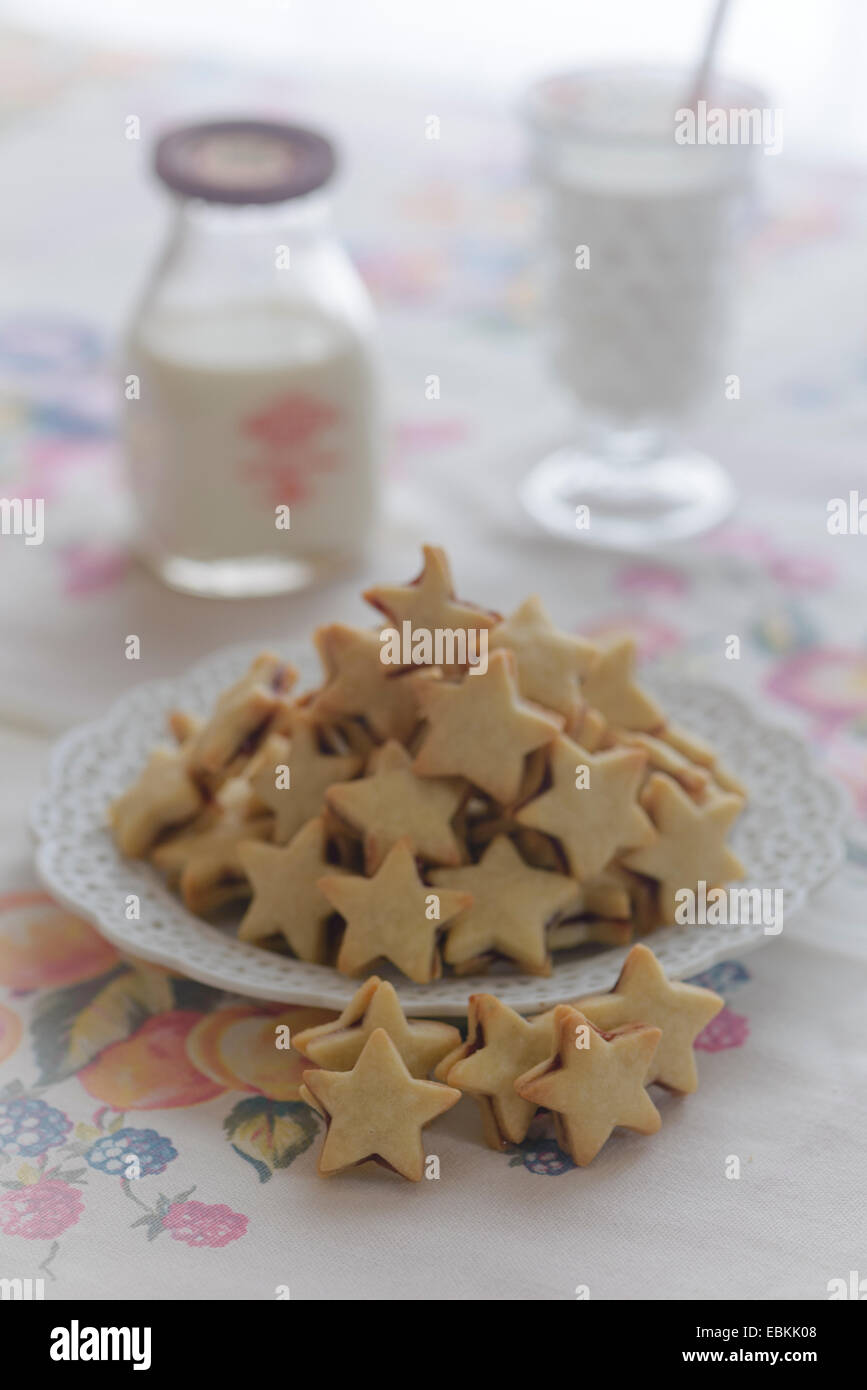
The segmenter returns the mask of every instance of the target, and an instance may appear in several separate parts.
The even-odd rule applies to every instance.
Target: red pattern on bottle
[[[291,392],[264,409],[242,421],[240,433],[256,442],[259,453],[242,464],[242,471],[265,495],[272,505],[305,503],[313,496],[317,476],[335,471],[340,466],[339,453],[327,443],[327,437],[339,424],[341,416],[335,407],[312,396]]]

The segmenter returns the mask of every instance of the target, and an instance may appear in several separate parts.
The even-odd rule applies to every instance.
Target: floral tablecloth
[[[864,1002],[867,977],[867,627],[864,607],[865,537],[829,535],[826,503],[863,482],[863,427],[867,414],[863,178],[831,171],[776,167],[746,248],[748,288],[731,353],[744,386],[740,402],[713,402],[692,436],[725,460],[744,489],[739,515],[712,539],[649,561],[585,555],[538,539],[515,505],[513,484],[568,419],[533,342],[534,277],[529,202],[509,114],[444,93],[225,71],[217,66],[73,54],[9,41],[4,62],[17,74],[0,139],[0,182],[11,192],[0,338],[0,494],[45,497],[49,522],[43,547],[0,541],[0,1277],[44,1278],[47,1297],[570,1299],[585,1285],[593,1298],[827,1298],[828,1281],[867,1267],[862,1188],[865,1129]],[[723,993],[727,1006],[699,1039],[701,1086],[696,1097],[662,1099],[663,1129],[652,1141],[620,1132],[589,1170],[575,1170],[542,1125],[519,1147],[500,1155],[482,1147],[475,1108],[464,1102],[427,1132],[443,1176],[414,1188],[374,1169],[323,1182],[314,1173],[321,1121],[297,1099],[298,1058],[274,1072],[273,1047],[258,1052],[245,1021],[270,1013],[267,1004],[237,1000],[120,955],[87,924],[50,902],[34,877],[25,818],[53,733],[101,709],[133,680],[157,677],[230,640],[305,635],[322,617],[360,618],[357,582],[295,599],[236,606],[169,596],[128,560],[116,437],[111,345],[161,218],[136,150],[121,138],[122,117],[139,113],[145,133],[167,118],[246,106],[318,120],[338,133],[348,153],[340,222],[380,304],[391,394],[390,519],[370,574],[395,580],[415,571],[420,537],[448,545],[464,592],[507,608],[533,587],[567,628],[634,631],[645,656],[728,681],[804,734],[854,795],[847,861],[835,880],[759,954],[717,965],[703,981]],[[30,177],[35,155],[49,147],[57,177],[45,191]],[[422,116],[441,112],[443,140],[424,142]],[[132,672],[122,653],[128,632],[145,638]],[[423,395],[430,370],[443,381],[436,409]],[[741,636],[741,660],[724,659],[728,635]],[[63,209],[64,257],[56,256],[57,206]]]

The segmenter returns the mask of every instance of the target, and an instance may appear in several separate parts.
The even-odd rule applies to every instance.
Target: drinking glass
[[[678,443],[676,428],[712,386],[726,390],[720,357],[755,147],[748,143],[702,144],[699,124],[694,143],[680,143],[675,133],[690,87],[690,74],[665,69],[599,68],[547,77],[531,90],[524,108],[532,139],[532,162],[541,197],[547,335],[554,369],[580,409],[574,437],[536,464],[520,489],[525,508],[546,531],[602,546],[639,550],[701,533],[719,523],[733,507],[735,493],[728,475],[713,458]],[[750,87],[716,80],[714,108],[762,108],[762,97]]]

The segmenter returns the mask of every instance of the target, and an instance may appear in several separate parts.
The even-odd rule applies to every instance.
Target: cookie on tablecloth
[[[554,1010],[526,1019],[491,994],[470,995],[467,1039],[439,1063],[435,1073],[437,1078],[474,1097],[480,1106],[485,1140],[491,1148],[499,1149],[523,1141],[538,1107],[521,1097],[515,1089],[515,1081],[552,1053],[554,1044]]]
[[[531,1105],[543,1107],[553,1113],[558,1142],[578,1166],[587,1166],[599,1152],[616,1126],[623,1127],[648,1136],[659,1130],[662,1121],[645,1088],[648,1070],[661,1036],[661,1029],[637,1025],[606,1033],[597,1030],[581,1012],[569,1006],[558,1006],[553,1013],[554,1047],[552,1055],[518,1078],[514,1084],[518,1095]]]
[[[607,1031],[629,1024],[642,1023],[661,1028],[662,1035],[647,1078],[680,1093],[694,1093],[698,1084],[693,1048],[696,1037],[724,1006],[724,999],[710,990],[685,983],[669,981],[653,951],[638,943],[630,951],[615,985],[610,993],[583,997],[573,1002],[596,1028]]]
[[[371,1033],[351,1071],[312,1070],[304,1072],[300,1096],[326,1119],[327,1131],[317,1164],[319,1174],[324,1177],[368,1161],[376,1161],[412,1181],[422,1180],[425,1157],[421,1134],[424,1127],[459,1101],[460,1091],[436,1082],[413,1078],[386,1029],[378,1028]]]
[[[361,986],[338,1019],[302,1031],[293,1037],[293,1047],[321,1068],[343,1072],[354,1066],[367,1039],[378,1028],[384,1029],[395,1045],[411,1074],[417,1078],[426,1078],[441,1059],[461,1042],[458,1028],[434,1020],[406,1018],[394,987],[373,975]]]

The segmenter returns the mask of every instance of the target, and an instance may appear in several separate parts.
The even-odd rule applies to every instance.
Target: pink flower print
[[[468,438],[471,432],[467,421],[459,418],[451,418],[443,420],[408,420],[398,424],[395,431],[397,447],[410,451],[419,451],[430,450],[463,442]]]
[[[767,559],[773,552],[773,548],[765,532],[755,529],[732,526],[724,526],[702,539],[703,549],[751,560]]]
[[[110,441],[72,438],[67,435],[58,437],[36,435],[27,450],[25,474],[19,495],[51,501],[63,497],[74,490],[79,480],[85,480],[89,488],[96,493],[104,488],[112,495],[118,492],[116,446]]]
[[[106,546],[75,545],[64,548],[60,555],[64,574],[64,591],[71,595],[80,595],[109,588],[121,581],[129,567],[129,557],[125,551]]]
[[[754,529],[726,527],[703,539],[703,548],[760,565],[776,582],[786,589],[801,590],[825,587],[833,581],[835,570],[826,560],[815,555],[794,554],[779,550],[765,532]]]
[[[735,1013],[725,1006],[697,1037],[694,1046],[698,1049],[708,1052],[714,1052],[742,1046],[749,1035],[749,1021],[743,1016]]]
[[[627,593],[641,593],[669,597],[680,597],[686,593],[689,587],[689,580],[683,571],[658,563],[644,563],[625,566],[620,570],[616,580],[616,588]]]
[[[862,727],[867,721],[861,721],[861,726],[855,724],[834,733],[823,750],[828,768],[849,789],[859,818],[867,819],[867,728]]]
[[[471,430],[467,422],[458,418],[441,420],[407,420],[396,425],[392,438],[392,448],[386,458],[385,467],[388,476],[397,479],[403,479],[411,475],[411,466],[419,455],[429,454],[436,450],[460,444],[470,437]]]
[[[34,1184],[8,1191],[0,1197],[0,1229],[7,1235],[16,1235],[28,1239],[50,1239],[56,1237],[78,1222],[85,1206],[78,1188],[57,1179],[44,1179]]]
[[[381,252],[358,247],[355,254],[356,262],[368,287],[376,298],[402,304],[419,305],[444,288],[449,277],[445,254],[438,251],[412,251],[404,253],[389,248]]]
[[[767,689],[772,695],[814,716],[819,724],[819,733],[831,733],[840,725],[867,713],[867,653],[831,648],[816,648],[796,653],[777,664],[767,682]]]
[[[779,552],[769,561],[768,570],[772,578],[784,588],[796,590],[813,590],[826,587],[833,582],[835,575],[834,568],[826,561],[816,556],[802,555],[788,555]]]
[[[228,1206],[220,1204],[214,1205],[193,1201],[172,1204],[164,1218],[164,1226],[174,1239],[195,1246],[222,1247],[244,1235],[248,1224],[248,1218],[232,1211]]]
[[[340,419],[339,412],[328,404],[298,393],[290,393],[260,413],[242,421],[242,433],[256,442],[259,454],[244,465],[244,471],[263,487],[270,504],[279,505],[302,502],[310,496],[312,481],[318,473],[332,471],[337,465],[337,454],[332,450],[320,447],[320,437],[335,427]]]
[[[580,624],[578,630],[582,636],[600,641],[604,645],[629,636],[635,641],[640,662],[652,660],[683,645],[683,636],[672,625],[651,617],[638,614],[614,615],[589,624]]]

